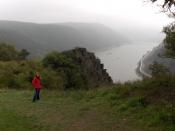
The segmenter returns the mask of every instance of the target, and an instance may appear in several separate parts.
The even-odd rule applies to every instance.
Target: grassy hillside
[[[52,52],[48,54],[41,60],[27,60],[28,53],[27,50],[16,50],[13,46],[2,43],[0,46],[0,113],[0,131],[38,131],[42,130],[47,131],[104,131],[175,131],[175,77],[163,72],[159,75],[159,71],[162,70],[162,66],[152,66],[153,71],[157,74],[157,68],[158,70],[158,75],[155,75],[151,78],[146,78],[140,81],[114,84],[101,63],[99,59],[97,59],[93,53],[89,52],[84,48],[78,48],[68,51],[60,53],[58,52]],[[40,73],[42,82],[43,89],[41,95],[41,100],[34,103],[32,102],[33,90],[31,82],[36,71]]]
[[[76,90],[68,91],[52,90],[42,89],[41,100],[35,103],[32,103],[32,99],[33,91],[27,90],[17,90],[1,89],[0,94],[0,104],[1,102],[0,111],[0,130],[7,131],[24,131],[31,130],[35,131],[42,130],[49,131],[53,130],[64,131],[124,131],[175,131],[175,107],[174,98],[175,86],[174,82],[175,78],[170,77],[163,77],[165,78],[146,79],[142,81],[138,81],[133,83],[119,84],[109,87],[105,87],[96,89],[86,90]],[[172,81],[170,82],[170,78]]]

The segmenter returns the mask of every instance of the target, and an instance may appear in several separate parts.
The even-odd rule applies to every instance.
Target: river
[[[136,44],[126,44],[110,49],[104,51],[96,52],[96,55],[101,61],[104,65],[105,68],[112,78],[114,82],[121,82],[132,81],[140,79],[142,79],[136,74],[135,70],[139,61],[142,57],[145,54],[149,51],[151,51],[154,47],[158,46],[158,43],[138,43]]]

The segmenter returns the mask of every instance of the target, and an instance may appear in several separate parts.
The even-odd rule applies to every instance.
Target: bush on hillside
[[[62,76],[64,79],[65,77],[65,86],[64,84],[65,89],[71,88],[80,89],[80,88],[82,89],[87,88],[87,81],[86,74],[81,71],[81,68],[77,65],[75,65],[72,59],[65,55],[61,53],[57,52],[51,52],[43,58],[42,62],[44,67],[49,68],[50,68],[55,71],[63,75]]]
[[[6,88],[25,89],[33,89],[32,84],[32,80],[35,74],[35,72],[39,72],[40,73],[42,82],[43,88],[52,89],[62,89],[64,84],[64,79],[56,72],[43,67],[40,62],[30,61],[23,61],[19,62],[15,61],[2,62],[1,60],[0,65],[0,88]]]
[[[4,61],[17,60],[25,60],[29,54],[29,52],[25,49],[24,49],[20,51],[17,50],[14,46],[4,43],[0,43],[0,61]]]
[[[155,61],[154,63],[149,66],[150,71],[151,69],[152,76],[156,76],[167,75],[169,73],[169,69],[165,66],[163,64],[159,64],[159,63]]]
[[[170,26],[164,27],[163,31],[166,35],[165,40],[164,38],[165,47],[167,50],[166,51],[166,55],[169,56],[175,56],[175,35],[174,28],[175,30],[175,25],[173,22],[172,24],[168,25]]]

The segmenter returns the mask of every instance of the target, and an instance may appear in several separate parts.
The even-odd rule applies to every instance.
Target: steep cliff
[[[75,65],[78,65],[81,70],[86,74],[88,80],[88,84],[92,86],[97,86],[101,85],[112,84],[113,82],[111,78],[107,72],[105,68],[104,70],[104,66],[101,62],[100,59],[97,58],[94,53],[89,52],[84,48],[75,48],[75,49],[63,52],[63,54],[64,54],[72,59]]]

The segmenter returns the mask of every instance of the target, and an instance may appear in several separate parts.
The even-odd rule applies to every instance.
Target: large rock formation
[[[72,58],[76,65],[79,65],[82,70],[84,71],[88,78],[88,85],[89,83],[92,87],[95,86],[110,84],[114,83],[113,82],[111,78],[107,72],[105,68],[104,70],[104,66],[100,61],[100,59],[96,58],[95,54],[87,51],[85,48],[76,48],[70,51],[62,52]]]

